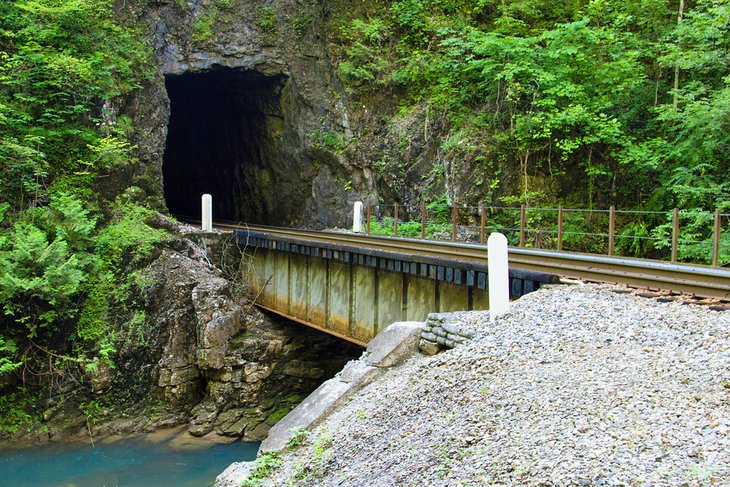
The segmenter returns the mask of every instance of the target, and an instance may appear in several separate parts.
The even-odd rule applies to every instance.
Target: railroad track
[[[593,281],[625,284],[630,286],[716,299],[730,302],[730,269],[627,258],[520,248],[509,248],[510,267],[548,273],[565,277]],[[243,230],[298,240],[335,244],[359,248],[366,248],[399,254],[418,255],[474,263],[487,266],[486,246],[481,244],[439,241],[333,232],[304,230],[264,226],[243,226],[217,221],[214,226],[221,230]]]

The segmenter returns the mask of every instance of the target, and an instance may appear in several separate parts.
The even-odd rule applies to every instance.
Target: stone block
[[[370,382],[378,374],[379,370],[377,367],[368,364],[361,360],[355,360],[347,363],[340,373],[340,379],[344,382],[358,385]]]
[[[443,330],[445,331],[449,334],[458,335],[462,334],[462,327],[454,323],[444,323],[442,326]]]
[[[161,387],[174,386],[194,381],[199,378],[200,374],[198,368],[193,365],[169,369],[160,369],[160,373],[158,383]]]
[[[430,341],[432,342],[436,342],[437,337],[435,334],[427,332],[423,332],[420,337],[424,340]]]
[[[440,347],[434,342],[423,339],[421,339],[419,343],[419,349],[426,355],[434,355],[440,351]]]
[[[464,343],[467,339],[464,337],[460,335],[452,334],[447,334],[447,340],[450,340],[457,343]]]
[[[438,336],[445,337],[446,337],[447,333],[443,328],[439,326],[440,327],[436,327],[433,329],[433,333]]]
[[[227,436],[241,436],[244,432],[250,425],[251,419],[244,417],[232,423],[226,423],[216,424],[216,430],[219,434]],[[253,438],[250,439],[255,441]]]
[[[244,367],[244,378],[245,382],[250,383],[257,382],[264,379],[269,376],[272,372],[272,366],[268,365],[264,365],[256,362],[248,362]]]
[[[234,408],[221,413],[216,417],[215,424],[218,425],[224,425],[226,426],[235,423],[245,412],[241,409]]]
[[[461,334],[468,339],[470,339],[477,335],[475,330],[467,329],[463,329]]]
[[[418,351],[418,346],[423,326],[423,322],[396,322],[389,326],[370,341],[367,348],[368,353],[366,357],[367,363],[380,367],[390,367],[399,363]]]
[[[233,377],[233,370],[231,366],[226,366],[221,369],[208,371],[207,377],[210,379],[223,382],[228,382],[232,381]]]

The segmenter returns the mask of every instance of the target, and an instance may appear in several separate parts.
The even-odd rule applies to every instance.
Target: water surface
[[[237,442],[225,444],[195,439],[184,433],[128,438],[115,441],[106,440],[96,441],[96,445],[72,443],[43,444],[30,447],[0,447],[0,486],[17,487],[116,487],[191,487],[212,486],[216,477],[232,462],[250,460],[255,458],[260,443],[249,443]]]

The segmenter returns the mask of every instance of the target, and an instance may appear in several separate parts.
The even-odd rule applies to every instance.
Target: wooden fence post
[[[526,215],[526,209],[524,204],[521,205],[520,222],[520,226],[519,233],[520,231],[519,243],[519,247],[525,247],[525,237]]]
[[[424,239],[426,238],[426,227],[427,213],[426,206],[425,202],[422,202],[421,211],[421,238]]]
[[[672,231],[671,257],[671,262],[678,262],[678,247],[679,225],[679,212],[678,208],[673,208]]]
[[[615,206],[611,204],[609,211],[609,217],[608,254],[609,256],[613,256],[614,252],[615,236],[614,238],[615,232]]]
[[[714,234],[713,249],[712,264],[715,268],[719,266],[720,249],[721,219],[720,210],[716,209],[715,213],[714,224]]]
[[[558,238],[557,247],[557,251],[562,251],[563,243],[563,206],[559,204],[558,211],[558,221],[557,240]]]
[[[371,225],[372,205],[368,202],[367,209],[366,234],[370,236],[371,230]]]

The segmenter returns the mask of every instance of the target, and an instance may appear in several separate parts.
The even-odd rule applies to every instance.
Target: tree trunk
[[[679,85],[680,69],[678,65],[675,68],[674,79],[673,102],[673,108],[676,110],[678,106],[678,95]],[[679,25],[683,21],[684,5],[685,5],[684,0],[680,0],[677,21]]]

